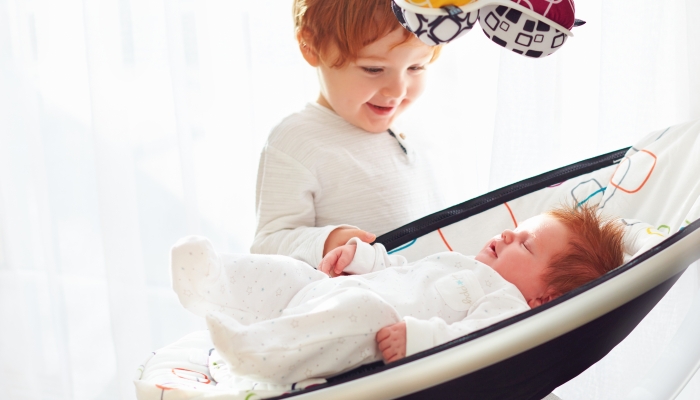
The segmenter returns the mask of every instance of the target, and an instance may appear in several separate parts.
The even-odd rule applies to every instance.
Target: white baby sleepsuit
[[[178,242],[172,249],[173,286],[183,305],[195,313],[206,317],[214,344],[233,372],[263,381],[290,383],[313,377],[327,377],[382,358],[375,341],[376,332],[383,327],[402,321],[407,323],[407,355],[433,347],[528,310],[527,303],[519,291],[492,269],[468,256],[453,252],[439,253],[410,264],[400,255],[388,255],[381,244],[371,246],[353,239],[358,247],[353,261],[346,271],[359,274],[332,278],[302,262],[289,257],[264,255],[217,255],[207,238],[189,237]]]
[[[340,226],[353,226],[378,235],[444,208],[446,204],[439,191],[429,164],[412,140],[397,127],[392,132],[370,133],[349,123],[334,112],[314,102],[282,121],[271,133],[261,154],[258,172],[256,194],[257,228],[251,253],[288,255],[306,262],[314,267],[320,263],[325,242],[330,232]]]

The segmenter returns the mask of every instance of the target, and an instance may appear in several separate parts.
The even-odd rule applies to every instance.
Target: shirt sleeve
[[[505,293],[508,290],[498,290],[483,297],[470,309],[468,315],[463,320],[450,324],[438,317],[434,317],[428,320],[421,320],[408,316],[404,317],[407,335],[406,354],[408,356],[444,343],[468,334],[506,319],[530,309],[523,300],[515,296]]]
[[[314,175],[298,161],[285,153],[271,146],[267,145],[262,152],[259,165],[256,192],[257,229],[250,251],[255,254],[277,254],[290,256],[317,267],[321,260],[325,242],[330,232],[339,227],[353,227],[348,225],[315,227],[315,216],[314,196],[321,188]]]
[[[351,263],[345,268],[344,272],[351,274],[365,274],[382,270],[391,267],[407,265],[407,261],[405,257],[398,255],[389,255],[384,246],[380,243],[376,243],[372,245],[364,242],[357,238],[351,238],[346,244],[353,244],[357,246],[355,254]]]

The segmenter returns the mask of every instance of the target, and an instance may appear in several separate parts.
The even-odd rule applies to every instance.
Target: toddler
[[[313,377],[327,377],[382,358],[391,362],[462,336],[543,304],[623,264],[622,236],[625,228],[621,222],[600,218],[593,208],[568,208],[564,207],[528,219],[514,230],[507,230],[490,240],[476,256],[467,256],[454,252],[439,253],[410,264],[401,255],[388,255],[381,244],[370,245],[354,238],[347,244],[329,252],[317,269],[289,257],[249,255],[217,255],[206,240],[195,237],[181,241],[172,251],[173,285],[184,306],[206,318],[213,342],[233,372],[263,381],[290,383]],[[330,278],[343,272],[352,274]]]
[[[347,242],[352,237],[358,237],[361,241],[372,242],[378,235],[445,207],[428,164],[403,130],[395,128],[395,119],[423,93],[426,68],[438,55],[439,47],[428,47],[400,25],[393,13],[388,0],[294,0],[294,12],[296,35],[302,56],[317,71],[321,89],[317,101],[283,120],[271,133],[261,154],[256,191],[257,228],[251,253],[289,255],[316,267],[328,251]]]

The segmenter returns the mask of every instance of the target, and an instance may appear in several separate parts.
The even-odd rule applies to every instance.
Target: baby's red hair
[[[623,248],[624,225],[616,219],[602,217],[597,211],[597,206],[565,206],[556,208],[545,213],[563,224],[569,232],[570,241],[568,250],[554,257],[543,276],[544,283],[560,295],[587,283],[599,277],[621,265],[624,257]]]
[[[402,29],[404,40],[400,44],[405,43],[414,35],[402,27],[393,13],[391,6],[391,0],[294,0],[293,11],[296,35],[301,33],[302,38],[321,58],[327,61],[329,50],[337,50],[332,52],[335,60],[328,63],[334,67],[342,67],[346,62],[355,60],[362,48],[376,41],[397,29]],[[431,62],[436,59],[441,46],[435,46]]]

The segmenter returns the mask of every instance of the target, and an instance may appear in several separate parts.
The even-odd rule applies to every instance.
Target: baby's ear
[[[541,298],[535,298],[527,301],[528,306],[532,309],[537,307],[543,304],[541,300]]]
[[[299,44],[299,47],[303,57],[312,67],[317,67],[319,64],[319,59],[317,51],[312,47],[310,43],[311,34],[305,27],[297,32],[296,38]]]
[[[531,309],[547,303],[555,299],[561,295],[561,294],[553,290],[549,290],[543,296],[536,298],[531,299],[527,301],[528,305]]]

